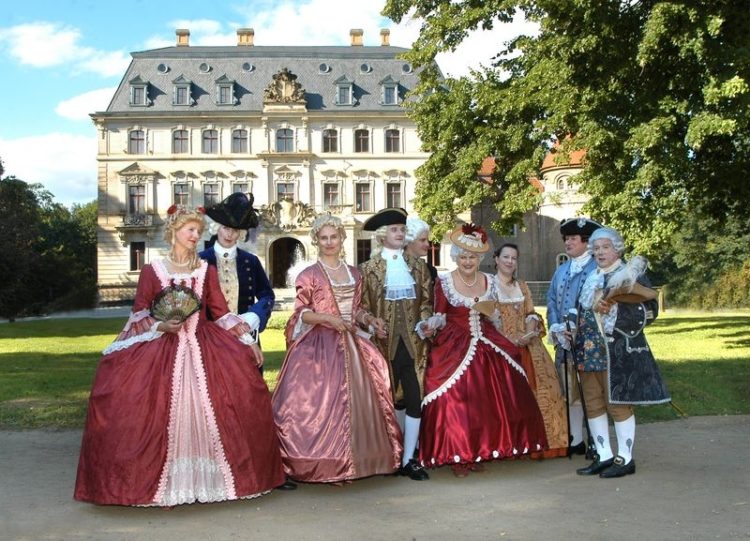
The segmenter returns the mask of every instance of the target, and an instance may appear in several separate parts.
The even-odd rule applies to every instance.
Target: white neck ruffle
[[[390,249],[384,247],[381,252],[381,256],[386,262],[385,289],[385,299],[391,301],[407,299],[416,299],[415,286],[415,282],[403,257],[403,253],[402,249]]]

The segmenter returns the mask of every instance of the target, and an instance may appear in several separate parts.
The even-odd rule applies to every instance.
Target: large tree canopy
[[[432,155],[418,171],[416,209],[442,233],[452,226],[456,206],[463,211],[485,199],[488,190],[476,181],[479,165],[485,156],[495,156],[498,165],[493,190],[502,228],[518,220],[539,201],[539,195],[528,179],[536,174],[552,141],[561,141],[563,150],[586,149],[585,169],[576,179],[590,198],[585,211],[620,229],[634,248],[651,255],[664,248],[687,214],[709,215],[720,229],[727,214],[750,217],[750,21],[741,2],[717,0],[671,1],[489,0],[388,0],[383,14],[397,22],[410,15],[422,21],[421,33],[407,59],[424,70],[410,107],[426,151]],[[455,48],[470,31],[508,22],[518,11],[539,25],[539,33],[499,44],[494,63],[461,79],[442,79],[433,62],[437,53]]]

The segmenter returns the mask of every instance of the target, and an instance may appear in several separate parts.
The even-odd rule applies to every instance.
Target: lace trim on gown
[[[509,355],[501,348],[485,337],[482,331],[480,313],[470,308],[469,313],[469,326],[471,338],[466,354],[455,370],[438,388],[426,395],[422,402],[422,408],[448,391],[464,374],[475,356],[477,345],[480,341],[488,345],[514,368],[526,378],[528,378],[523,368]],[[443,290],[450,305],[471,308],[475,302],[473,297],[467,297],[459,293],[455,288],[451,274],[447,273],[439,277]],[[484,300],[496,298],[495,286],[491,276],[484,273],[488,285],[485,293],[478,298]]]

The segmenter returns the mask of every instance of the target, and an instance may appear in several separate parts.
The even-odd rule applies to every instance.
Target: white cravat
[[[386,300],[416,299],[415,286],[415,282],[403,257],[403,251],[400,249],[391,249],[383,247],[381,256],[386,262],[385,291],[385,296]]]
[[[585,253],[571,260],[570,273],[571,276],[574,276],[578,274],[583,271],[584,267],[588,264],[592,257],[589,252],[585,252]]]

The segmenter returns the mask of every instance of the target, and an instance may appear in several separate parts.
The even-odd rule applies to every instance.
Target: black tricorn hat
[[[236,192],[231,194],[221,202],[206,209],[206,215],[221,225],[235,229],[244,230],[257,227],[259,221],[257,212],[252,207],[254,199],[252,193],[248,196],[240,192]]]
[[[379,227],[397,224],[406,224],[407,214],[406,210],[402,208],[385,208],[372,216],[365,221],[362,228],[366,231],[376,231]]]
[[[595,221],[585,217],[578,217],[561,220],[560,232],[563,236],[574,235],[579,235],[583,237],[588,237],[596,230],[603,226]]]

